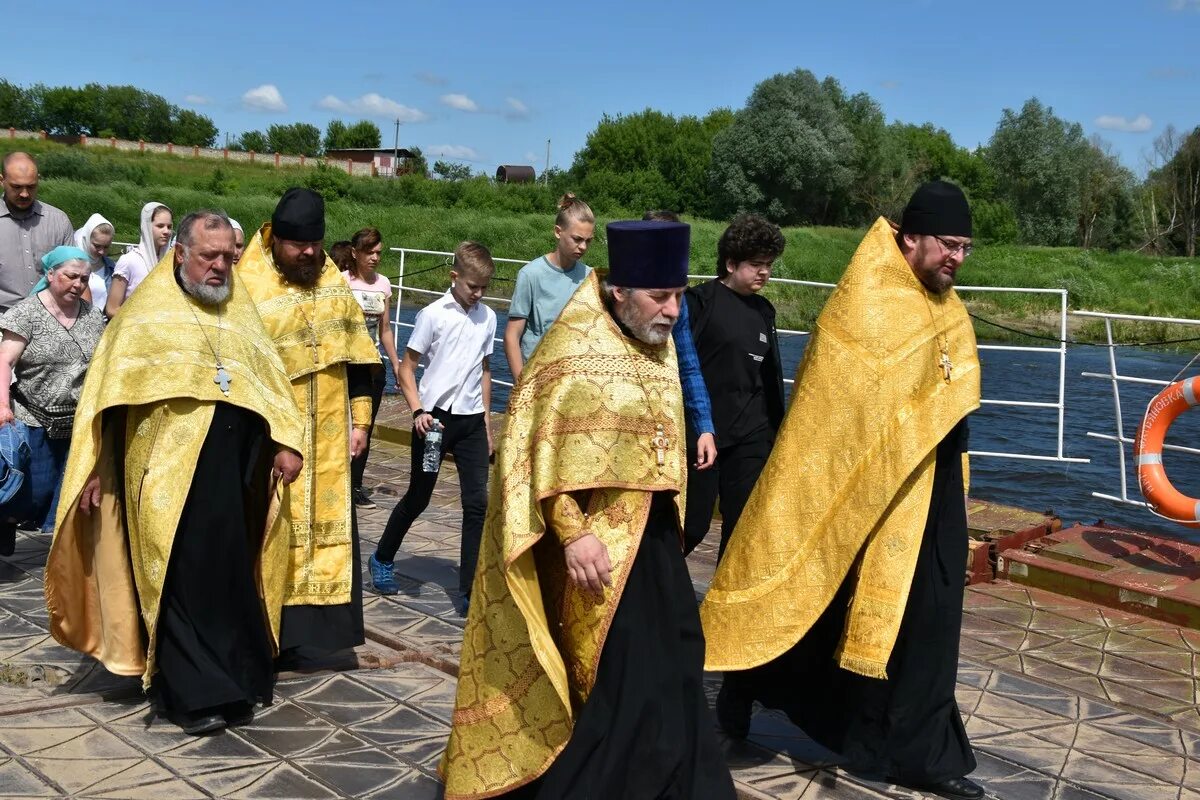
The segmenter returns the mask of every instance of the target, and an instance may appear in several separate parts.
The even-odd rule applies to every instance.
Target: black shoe
[[[186,734],[199,736],[218,731],[226,727],[226,720],[221,714],[208,714],[203,716],[197,715],[190,715],[182,716],[175,721]]]
[[[984,789],[978,784],[965,777],[956,777],[934,783],[913,785],[909,787],[952,800],[981,800],[985,795]]]
[[[753,707],[753,700],[749,697],[731,687],[730,681],[726,679],[723,683],[716,702],[716,714],[719,725],[729,737],[736,739],[745,739],[749,732]]]
[[[370,498],[370,493],[364,488],[360,487],[353,490],[352,494],[354,505],[359,508],[370,509],[378,508],[377,506]]]
[[[229,728],[237,727],[249,724],[253,721],[255,712],[254,706],[247,703],[238,703],[226,707],[223,714],[225,721],[225,726]]]

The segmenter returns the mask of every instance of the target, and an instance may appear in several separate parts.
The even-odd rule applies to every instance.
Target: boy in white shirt
[[[392,511],[375,553],[368,559],[373,586],[381,594],[396,594],[399,588],[394,572],[394,557],[412,523],[427,507],[437,480],[437,472],[424,472],[423,463],[426,434],[440,423],[442,435],[441,452],[453,454],[459,477],[463,515],[460,553],[459,610],[465,617],[486,512],[488,465],[493,446],[490,428],[490,358],[497,326],[495,312],[480,301],[494,273],[494,262],[486,247],[474,242],[463,242],[455,249],[450,291],[419,311],[396,377],[413,417],[410,484],[403,498]],[[414,373],[420,364],[425,369],[418,389]]]

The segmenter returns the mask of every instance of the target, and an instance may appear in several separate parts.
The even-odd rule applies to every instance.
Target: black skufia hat
[[[277,205],[272,217],[272,236],[277,239],[301,242],[314,242],[323,240],[325,236],[325,211],[323,197],[318,193],[309,189],[294,187],[286,191]]]
[[[608,284],[616,287],[656,289],[672,289],[686,286],[690,240],[690,226],[680,222],[635,220],[610,222],[606,227],[609,261]]]
[[[922,185],[915,191],[903,212],[900,229],[901,233],[947,236],[972,237],[972,224],[970,208],[964,193],[958,186],[945,181],[937,180]]]

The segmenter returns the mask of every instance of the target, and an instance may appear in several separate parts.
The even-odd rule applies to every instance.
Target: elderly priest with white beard
[[[302,423],[284,368],[245,289],[233,278],[234,232],[225,213],[201,210],[180,222],[176,247],[154,269],[108,327],[94,355],[78,408],[44,585],[53,634],[60,643],[98,658],[113,674],[140,675],[164,715],[191,735],[251,721],[256,703],[270,701],[288,559],[288,544],[279,512],[280,486],[295,479],[301,469]]]

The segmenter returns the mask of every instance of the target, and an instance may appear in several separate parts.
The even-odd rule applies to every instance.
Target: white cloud
[[[539,163],[543,160],[543,157],[539,156],[535,153],[531,151],[527,151],[525,154],[525,162],[532,165]]]
[[[208,105],[212,103],[212,98],[203,95],[193,94],[187,94],[184,99],[187,104],[199,106]]]
[[[879,86],[884,89],[887,90],[895,89],[900,87],[900,82],[895,80],[884,80],[880,82]]]
[[[1200,11],[1200,0],[1170,0],[1168,7],[1173,11],[1184,11],[1191,10]]]
[[[452,158],[466,160],[479,160],[480,157],[478,152],[469,146],[461,145],[442,144],[444,145],[434,145],[423,148],[423,152],[427,155],[446,158]]]
[[[347,102],[334,95],[326,95],[316,104],[318,108],[343,113],[354,113],[369,117],[393,120],[398,119],[403,123],[422,122],[429,116],[419,109],[410,107],[376,93],[369,93]]]
[[[450,82],[444,77],[428,71],[420,71],[414,75],[417,80],[428,85],[435,86],[445,86]]]
[[[478,105],[468,96],[464,94],[452,93],[443,95],[440,98],[441,103],[447,106],[461,111],[470,112],[475,112],[479,110]]]
[[[317,102],[317,108],[340,112],[346,112],[350,111],[349,105],[344,101],[333,95],[327,95]]]
[[[263,84],[244,93],[242,97],[243,106],[251,110],[267,112],[287,112],[287,107],[278,88],[272,84]]]
[[[1123,116],[1111,115],[1103,115],[1096,118],[1095,123],[1097,127],[1106,130],[1124,132],[1143,133],[1149,131],[1152,126],[1152,121],[1146,114],[1140,114],[1132,120]]]
[[[527,105],[520,100],[514,97],[506,97],[507,110],[504,115],[510,118],[525,118],[529,116],[530,110]]]

